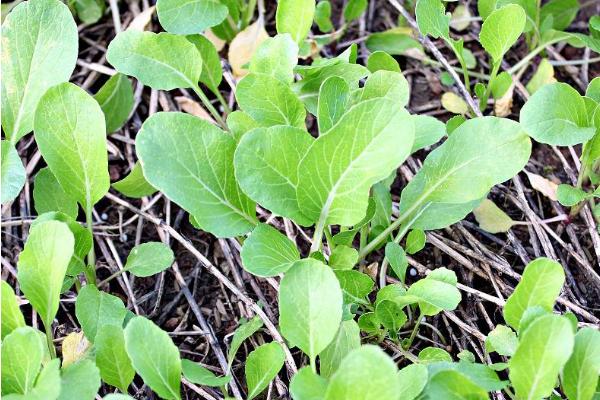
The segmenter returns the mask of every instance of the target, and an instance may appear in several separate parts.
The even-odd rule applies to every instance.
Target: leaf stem
[[[522,67],[526,65],[539,53],[543,51],[546,47],[558,42],[563,41],[568,39],[568,37],[562,36],[561,37],[555,38],[546,42],[541,44],[524,57],[516,64],[507,70],[507,74],[508,73],[512,75]]]
[[[92,239],[92,244],[87,256],[87,261],[88,265],[85,272],[88,283],[96,285],[96,277],[95,266],[96,262],[94,241],[93,230],[93,205],[86,205],[86,225]]]
[[[49,350],[51,358],[53,359],[57,357],[56,352],[53,341],[53,336],[51,326],[51,322],[48,324],[44,323],[44,325],[46,336],[47,343]]]
[[[420,313],[415,323],[415,325],[407,342],[405,346],[403,347],[408,350],[411,346],[418,332],[418,330],[422,321],[424,317],[421,313]]]
[[[493,84],[495,79],[496,78],[501,64],[501,59],[499,62],[495,62],[493,65],[492,71],[491,72],[489,81],[484,94],[482,98],[480,99],[479,106],[481,111],[484,111],[487,105],[488,100],[491,93]]]
[[[208,110],[213,117],[221,127],[227,130],[227,127],[223,119],[219,113],[215,108],[207,97],[196,83],[192,88],[192,89],[200,99],[203,104]]]

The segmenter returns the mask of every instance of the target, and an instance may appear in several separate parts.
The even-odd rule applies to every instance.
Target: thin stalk
[[[222,95],[218,89],[215,93],[216,96],[218,100],[221,104],[223,106],[224,112],[227,115],[231,113],[232,111],[227,102]]]
[[[96,283],[96,271],[95,273],[96,265],[95,249],[93,237],[93,205],[86,205],[86,222],[87,228],[92,238],[92,245],[88,253],[87,258],[87,263],[88,265],[85,272],[88,283],[95,285]]]
[[[97,284],[98,288],[99,287],[107,283],[121,275],[127,270],[123,269],[118,271],[117,271],[108,277]]]
[[[421,313],[419,316],[416,321],[413,329],[407,343],[404,347],[405,349],[409,349],[411,346],[416,336],[421,323],[424,317]]]
[[[330,253],[335,247],[335,245],[333,241],[333,237],[331,233],[329,226],[328,228],[324,229],[324,231],[328,247],[329,247]]]
[[[257,0],[249,0],[246,8],[244,14],[242,21],[243,22],[242,29],[249,25],[252,18],[253,17],[257,2]]]
[[[315,231],[313,235],[312,244],[310,248],[310,254],[314,253],[319,251],[321,247],[324,228],[324,221],[319,220],[315,228]]]
[[[561,41],[568,39],[567,37],[559,37],[544,43],[540,45],[534,49],[516,64],[507,70],[507,73],[511,74],[511,75],[517,71],[522,67],[526,65],[538,54],[544,50],[548,46]]]
[[[484,95],[480,100],[479,105],[481,111],[484,111],[487,105],[487,102],[491,93],[493,84],[495,79],[497,76],[501,63],[502,62],[497,62],[493,64],[493,67],[490,75],[490,79],[486,88]]]
[[[53,359],[57,357],[56,352],[53,341],[53,336],[52,332],[51,325],[50,323],[48,327],[46,324],[44,324],[47,342],[51,358]]]
[[[203,104],[207,109],[220,126],[227,130],[227,127],[223,119],[220,114],[215,108],[198,85],[193,85],[192,89],[197,95],[200,99]]]

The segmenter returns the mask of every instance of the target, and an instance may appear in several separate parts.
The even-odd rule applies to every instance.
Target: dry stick
[[[185,247],[192,255],[196,257],[201,264],[223,284],[247,305],[262,319],[274,340],[281,344],[286,354],[286,360],[288,371],[294,375],[297,371],[297,367],[289,349],[275,326],[262,309],[251,299],[242,293],[236,285],[234,284],[201,253],[186,239],[182,236],[173,228],[164,224],[162,220],[141,210],[116,196],[111,193],[107,193],[106,197],[110,200],[121,205],[151,222],[170,234],[173,238]],[[177,268],[173,268],[179,283],[185,285],[183,278]]]

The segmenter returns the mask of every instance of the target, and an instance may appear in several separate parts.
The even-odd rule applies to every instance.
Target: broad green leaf
[[[487,366],[487,365],[475,363],[473,354],[469,352],[466,353],[462,351],[463,357],[471,360],[462,360],[457,363],[445,362],[439,362],[429,365],[429,373],[432,378],[439,373],[451,370],[459,372],[476,386],[485,391],[495,391],[503,389],[509,383],[506,381],[501,381],[495,371]]]
[[[109,189],[108,157],[107,153],[105,121],[101,108],[95,100],[82,89],[72,83],[63,83],[49,89],[40,100],[35,117],[35,137],[40,151],[50,169],[66,193],[80,203],[83,208],[90,208],[100,200]]]
[[[448,352],[443,349],[435,347],[427,347],[419,352],[418,357],[420,362],[424,364],[430,364],[442,361],[452,362],[452,357]]]
[[[126,177],[112,184],[113,188],[126,196],[134,198],[139,198],[152,195],[157,191],[153,186],[148,183],[143,174],[143,170],[140,162],[138,160],[134,165],[134,167]]]
[[[510,4],[492,12],[485,20],[482,25],[479,37],[481,44],[484,48],[491,56],[495,64],[500,63],[504,55],[515,43],[523,32],[526,21],[526,16],[525,12],[521,6],[514,4]]]
[[[385,178],[400,165],[409,154],[414,135],[414,126],[410,117],[396,102],[385,98],[378,98],[362,102],[350,109],[327,133],[316,140],[300,163],[299,170],[303,171],[298,184],[298,199],[302,212],[312,221],[318,221],[317,229],[326,225],[337,224],[351,226],[359,222],[366,214],[369,190],[372,185]]]
[[[128,387],[134,378],[135,372],[126,350],[123,330],[119,326],[113,325],[101,325],[97,331],[94,344],[96,364],[98,367],[103,381],[113,386],[118,387],[121,391],[126,392]]]
[[[434,38],[443,38],[449,41],[449,29],[450,15],[445,13],[445,7],[440,0],[418,0],[415,11],[417,23],[420,31],[424,35],[428,35]]]
[[[331,5],[330,1],[326,0],[322,0],[317,3],[315,10],[314,19],[320,31],[326,33],[332,31],[334,27],[331,20]]]
[[[565,275],[562,266],[558,263],[547,258],[538,258],[527,265],[522,276],[521,280],[513,292],[507,300],[503,312],[505,321],[512,327],[519,331],[519,324],[525,310],[530,307],[535,306],[540,306],[548,311],[552,311],[556,300],[564,283]]]
[[[565,146],[578,144],[586,141],[594,135],[596,128],[589,124],[584,99],[577,91],[567,84],[563,83],[552,83],[542,87],[525,103],[520,113],[520,121],[525,131],[538,142],[549,144]]]
[[[400,29],[392,30],[374,33],[368,37],[365,43],[368,49],[373,52],[378,51],[383,51],[391,55],[405,55],[408,53],[420,55],[424,53],[421,44],[408,33]]]
[[[352,247],[341,245],[334,247],[331,253],[329,260],[329,264],[332,269],[343,270],[351,270],[358,261],[358,251]]]
[[[285,358],[285,354],[280,344],[276,342],[271,342],[260,346],[250,353],[246,359],[245,372],[246,380],[248,388],[248,394],[247,399],[250,400],[254,398],[262,392],[275,377],[284,364]]]
[[[115,132],[121,128],[127,120],[134,106],[134,97],[132,85],[128,78],[120,72],[110,78],[98,91],[94,96],[95,99],[99,104],[105,116],[106,130],[109,133]]]
[[[575,18],[580,7],[578,0],[550,0],[540,8],[540,21],[544,21],[548,18],[550,18],[552,22],[551,28],[561,31],[569,27]]]
[[[560,184],[557,189],[556,194],[558,201],[563,205],[569,207],[574,206],[590,197],[590,194],[581,189],[572,186],[567,184]]]
[[[570,400],[581,400],[592,399],[596,390],[600,368],[600,332],[593,328],[589,327],[584,327],[575,336],[574,348],[572,353],[563,370],[562,377],[563,386],[565,393]]]
[[[298,165],[314,141],[309,133],[301,129],[289,126],[274,126],[269,128],[257,128],[243,135],[235,152],[234,161],[236,179],[241,188],[249,197],[274,213],[291,219],[304,226],[311,225],[311,221],[304,216],[300,210],[297,193],[297,189],[300,175]]]
[[[371,73],[375,72],[379,70],[385,70],[395,72],[401,72],[400,66],[396,60],[390,55],[384,51],[376,51],[371,54],[367,60],[367,67]]]
[[[335,274],[338,280],[343,293],[343,299],[345,304],[358,303],[366,303],[366,297],[373,289],[374,281],[367,275],[355,270],[336,270]]]
[[[315,11],[315,0],[280,0],[277,5],[276,18],[276,26],[278,34],[285,33],[289,33],[294,41],[299,44],[305,39],[312,25]]]
[[[2,396],[2,399],[7,400],[56,400],[59,396],[61,387],[60,368],[60,359],[53,359],[47,363],[39,374],[36,380],[35,385],[26,395],[18,394],[11,394],[6,396]]]
[[[381,328],[381,324],[377,318],[374,312],[368,312],[361,315],[358,320],[358,324],[360,328],[360,330],[370,335],[375,336],[385,334],[385,331]]]
[[[256,276],[265,277],[275,276],[288,270],[294,262],[300,259],[300,255],[295,243],[271,226],[266,224],[259,224],[244,242],[241,252],[242,263],[245,270]]]
[[[236,98],[240,108],[248,114],[262,126],[267,127],[278,125],[287,125],[304,129],[306,113],[303,105],[296,95],[287,84],[270,75],[254,73],[249,74],[240,81],[236,89]]]
[[[22,161],[13,145],[6,140],[1,140],[1,203],[4,204],[15,199],[18,195],[25,184],[26,176],[26,172]]]
[[[115,67],[121,73],[135,77],[143,84],[157,90],[171,90],[177,88],[196,88],[202,68],[202,61],[195,46],[183,36],[167,33],[161,33],[143,32],[135,30],[127,30],[118,34],[110,43],[106,56],[109,63]]]
[[[459,371],[453,370],[444,370],[431,377],[422,394],[425,398],[451,400],[485,400],[489,398],[486,391],[467,376]]]
[[[311,367],[302,367],[292,378],[290,384],[290,393],[293,400],[323,400],[327,387],[328,381],[323,377],[318,375],[309,368]]]
[[[1,327],[1,335],[2,341],[10,333],[14,330],[25,326],[25,323],[23,315],[19,307],[18,301],[12,288],[6,281],[2,280],[1,283],[1,295],[0,299],[1,303],[1,315],[0,319]]]
[[[91,342],[95,342],[98,331],[105,326],[118,327],[115,329],[121,328],[126,313],[126,309],[121,300],[117,297],[99,290],[94,286],[88,284],[81,289],[77,297],[75,305],[75,310],[76,316],[86,336]]]
[[[426,243],[426,236],[423,230],[416,229],[412,229],[407,236],[405,249],[407,254],[414,254],[418,252],[423,249]]]
[[[101,384],[100,374],[98,369],[92,360],[83,360],[70,365],[62,370],[61,377],[61,387],[59,400],[69,400],[73,399],[84,400],[94,400]]]
[[[492,201],[488,199],[484,199],[479,205],[478,207],[473,210],[473,214],[479,224],[480,228],[488,232],[493,233],[507,232],[515,223],[511,218]]]
[[[24,248],[19,257],[18,266],[18,279],[20,288],[40,316],[46,328],[51,330],[51,325],[58,309],[61,290],[66,271],[74,250],[74,237],[66,224],[55,221],[46,221],[31,229],[30,233]]]
[[[228,115],[227,120],[227,124],[234,139],[239,142],[244,134],[256,128],[260,128],[260,124],[254,120],[251,116],[244,112],[239,110],[237,110]]]
[[[156,3],[156,8],[160,24],[166,31],[176,34],[192,34],[201,32],[209,28],[219,24],[228,16],[228,8],[218,0],[158,0]]]
[[[37,174],[34,180],[33,194],[35,210],[40,215],[45,213],[54,211],[63,213],[73,219],[77,218],[78,212],[79,211],[77,201],[70,197],[63,189],[49,168],[46,167],[41,169]]]
[[[389,71],[381,70],[370,75],[366,81],[363,89],[353,92],[352,100],[353,104],[377,98],[387,98],[396,102],[401,106],[407,106],[409,99],[409,86],[407,80],[401,73]]]
[[[394,242],[387,242],[385,249],[385,257],[388,261],[392,269],[401,282],[405,282],[406,272],[408,266],[408,262],[405,251],[401,246]]]
[[[414,115],[412,116],[415,126],[415,139],[411,151],[413,153],[424,148],[432,145],[436,143],[446,135],[446,128],[443,122],[433,117],[425,115]]]
[[[375,311],[376,317],[389,332],[392,337],[395,338],[398,332],[407,321],[407,316],[402,309],[402,306],[391,300],[382,300],[377,303]]]
[[[191,35],[186,38],[194,44],[199,53],[202,60],[202,68],[199,80],[216,94],[219,90],[218,88],[221,82],[223,74],[219,55],[213,43],[204,35]]]
[[[388,400],[397,399],[400,387],[397,377],[397,367],[390,357],[377,347],[372,345],[366,345],[352,351],[342,360],[342,364],[332,376],[326,393],[325,400],[336,400],[340,399],[351,400]]]
[[[539,90],[544,85],[556,82],[554,75],[554,68],[550,63],[547,58],[543,58],[537,68],[535,73],[529,81],[526,86],[527,91],[531,94],[533,94]]]
[[[161,397],[167,399],[180,399],[181,361],[178,348],[174,344],[168,334],[157,326],[151,321],[141,316],[137,316],[130,320],[125,329],[125,343],[127,352],[131,359],[136,372],[140,375],[148,386]]]
[[[154,275],[170,267],[174,260],[174,255],[169,246],[161,242],[147,242],[134,247],[128,255],[124,270],[131,272],[134,275],[140,277],[146,277]]]
[[[350,95],[350,87],[346,80],[337,76],[332,76],[325,80],[321,86],[319,91],[318,102],[318,109],[317,113],[319,132],[322,134],[326,132],[338,122],[342,116],[347,111]]]
[[[1,379],[2,395],[13,393],[22,394],[28,393],[32,388],[41,366],[42,358],[44,353],[43,344],[36,330],[30,327],[25,326],[15,329],[2,340]]]
[[[71,8],[74,8],[77,13],[78,18],[85,24],[94,24],[102,17],[105,10],[105,2],[101,0],[69,0],[68,3]]]
[[[398,373],[398,378],[400,386],[399,389],[400,394],[399,398],[403,400],[413,400],[419,395],[427,383],[428,375],[427,367],[422,364],[411,364],[401,369]]]
[[[429,154],[420,170],[402,192],[399,208],[400,215],[409,215],[413,218],[417,217],[412,227],[424,230],[439,229],[458,221],[474,208],[494,185],[508,180],[521,170],[528,160],[531,152],[531,141],[516,122],[502,118],[490,117],[481,117],[466,121],[455,130],[444,143]]]
[[[567,318],[557,315],[546,315],[535,320],[521,336],[516,352],[509,362],[509,377],[518,399],[539,399],[548,397],[552,392],[561,370],[569,358],[574,346],[574,334],[570,323]]]
[[[260,329],[263,325],[261,318],[256,316],[250,320],[242,324],[235,330],[227,356],[228,364],[231,369],[231,364],[237,352],[243,341],[250,337]]]
[[[231,379],[230,375],[218,377],[209,369],[191,360],[183,359],[182,362],[182,371],[186,379],[195,384],[214,387],[218,387],[226,385]]]
[[[487,335],[485,342],[485,347],[487,352],[495,352],[501,355],[509,357],[513,355],[518,345],[518,340],[514,331],[505,325],[498,325]]]
[[[441,310],[452,310],[456,308],[461,299],[461,295],[459,291],[456,287],[457,279],[455,273],[445,268],[439,268],[434,270],[426,277],[412,284],[407,291],[407,296],[413,296],[418,299],[420,311],[424,315],[435,315]]]
[[[295,43],[289,34],[281,34],[272,38],[268,38],[263,42],[259,46],[254,54],[249,67],[249,72],[269,75],[274,77],[285,83],[291,83],[294,77],[293,68],[297,65],[299,48],[297,43]]]
[[[344,18],[347,23],[351,22],[357,19],[364,13],[366,9],[368,4],[368,0],[349,0],[346,4],[343,11]]]
[[[203,229],[220,237],[231,237],[243,234],[251,230],[256,223],[255,204],[242,193],[234,178],[233,157],[236,144],[234,139],[213,125],[196,117],[181,113],[166,113],[162,112],[153,115],[146,120],[136,138],[136,149],[142,164],[145,176],[150,184],[160,190],[169,198],[191,214]]]
[[[498,0],[478,0],[477,2],[477,6],[478,12],[481,18],[485,21],[485,20],[496,8],[496,7]]]
[[[358,325],[354,320],[350,319],[351,320],[342,321],[334,339],[322,352],[319,356],[320,369],[319,370],[320,374],[325,378],[329,378],[339,367],[344,357],[353,350],[361,346],[360,330]]]
[[[74,69],[78,53],[78,34],[76,25],[68,7],[58,0],[31,0],[15,6],[2,25],[1,82],[2,127],[7,139],[14,145],[20,138],[32,130],[34,115],[39,99],[49,88],[59,83],[68,81]]]
[[[294,263],[281,282],[279,293],[279,323],[282,335],[309,356],[312,360],[328,346],[334,338],[338,330],[342,316],[342,292],[336,276],[329,267],[315,259],[304,259]]]
[[[491,84],[491,91],[493,99],[499,100],[508,93],[508,91],[513,84],[512,76],[508,72],[504,71],[498,74]]]

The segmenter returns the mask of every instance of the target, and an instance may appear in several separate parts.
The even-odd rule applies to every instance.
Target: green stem
[[[219,112],[215,108],[197,84],[191,88],[197,95],[200,99],[203,104],[208,110],[213,117],[221,127],[227,130],[227,127]]]
[[[257,2],[257,0],[249,0],[246,8],[244,12],[244,16],[242,20],[243,24],[242,29],[249,25],[252,18],[253,17]]]
[[[479,107],[481,111],[485,110],[487,106],[487,102],[491,93],[493,84],[495,79],[497,76],[501,63],[501,61],[494,63],[490,76],[490,79],[487,86],[483,97],[480,99],[479,103]]]
[[[555,38],[551,40],[540,45],[534,49],[516,64],[506,71],[511,75],[518,71],[522,67],[528,64],[535,56],[541,52],[548,46],[568,39],[568,37],[561,37]]]
[[[328,246],[330,251],[334,251],[333,250],[335,247],[335,245],[333,241],[333,237],[331,233],[329,226],[328,228],[324,229],[324,231],[327,243]]]
[[[310,357],[310,366],[312,371],[316,374],[317,374],[317,371],[315,358]]]
[[[312,244],[310,248],[310,254],[320,251],[324,228],[324,221],[319,220],[315,228],[315,231],[313,235]]]
[[[47,325],[45,324],[45,330],[47,342],[51,358],[53,359],[57,357],[56,352],[53,341],[53,336],[51,327],[51,323]]]
[[[216,97],[223,107],[224,111],[226,115],[230,114],[232,111],[229,106],[227,102],[219,91],[217,90],[215,93]]]
[[[92,245],[88,253],[87,257],[87,261],[88,265],[85,272],[88,283],[96,285],[96,271],[95,273],[96,265],[95,248],[94,244],[93,227],[93,205],[86,205],[86,225],[92,239]]]
[[[404,345],[405,349],[409,349],[411,346],[418,332],[418,330],[422,321],[424,317],[421,313],[419,316],[416,321],[415,325],[407,342],[405,346]]]

